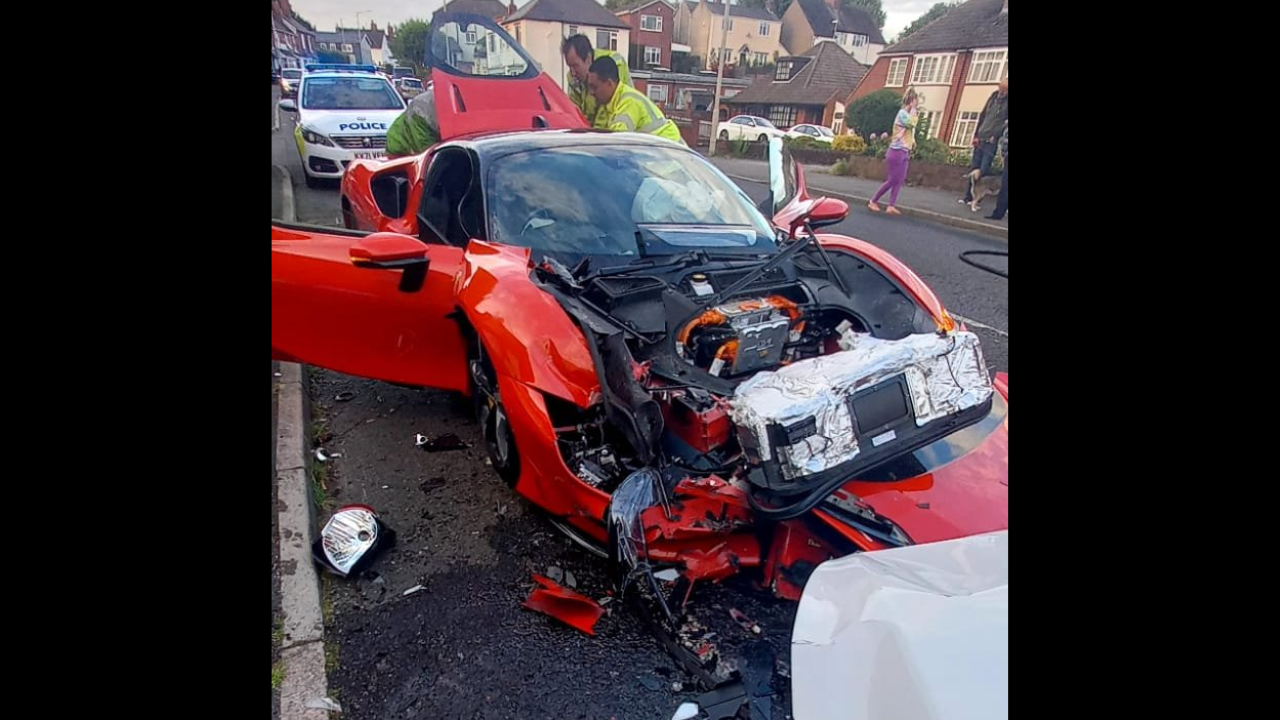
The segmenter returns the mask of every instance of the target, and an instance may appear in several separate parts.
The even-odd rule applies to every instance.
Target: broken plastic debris
[[[535,574],[532,579],[542,587],[535,588],[527,600],[523,603],[523,607],[543,613],[559,620],[589,635],[595,635],[594,626],[605,610],[596,602],[578,593],[563,587],[546,577]]]
[[[340,713],[342,712],[341,706],[331,698],[327,697],[321,698],[313,698],[306,703],[306,708],[311,709],[317,709]]]
[[[554,582],[559,583],[564,581],[564,572],[561,568],[554,566],[549,566],[546,572],[546,576]]]
[[[317,448],[315,455],[317,461],[322,462],[326,462],[329,458],[325,453],[322,448]]]
[[[571,571],[566,570],[564,582],[571,588],[577,588],[577,582],[575,577]]]
[[[352,400],[357,394],[353,391],[342,391],[334,397],[337,402],[346,402]]]
[[[675,582],[679,576],[679,571],[674,568],[670,568],[656,573],[655,572],[654,577],[659,580],[666,582]]]
[[[425,589],[425,586],[419,584],[404,591],[402,596],[407,596]]]
[[[731,618],[740,625],[745,630],[759,635],[762,631],[762,627],[736,608],[732,608],[730,611]]]
[[[700,712],[700,708],[697,703],[691,702],[685,702],[680,705],[672,716],[672,720],[690,720],[698,716]]]
[[[452,450],[466,449],[470,447],[467,443],[463,441],[454,433],[447,433],[433,439],[421,434],[415,434],[415,445],[429,452],[438,452]]]
[[[273,375],[275,377],[282,377],[282,373],[280,372],[274,372]]]

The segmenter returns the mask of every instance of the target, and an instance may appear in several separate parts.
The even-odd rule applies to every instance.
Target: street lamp
[[[727,35],[730,11],[730,0],[724,0],[724,15],[722,21],[722,29],[720,47],[718,51],[717,78],[712,110],[711,133],[709,140],[708,156],[714,156],[719,120],[720,98],[722,87],[722,81],[725,62],[725,57],[724,53]]]

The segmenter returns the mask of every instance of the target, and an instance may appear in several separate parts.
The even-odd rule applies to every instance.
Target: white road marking
[[[961,315],[951,312],[952,317],[968,325],[988,330],[996,333],[1007,339],[1008,335],[1007,331],[1002,330]]]

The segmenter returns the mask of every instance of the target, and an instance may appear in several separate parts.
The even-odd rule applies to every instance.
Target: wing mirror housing
[[[416,238],[396,233],[383,232],[371,234],[359,240],[350,247],[349,254],[351,263],[356,267],[383,270],[402,270],[399,291],[408,293],[417,292],[424,286],[429,263],[425,245]]]

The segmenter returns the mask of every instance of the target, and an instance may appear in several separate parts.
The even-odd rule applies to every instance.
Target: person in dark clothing
[[[989,175],[991,166],[998,150],[998,140],[1008,122],[1008,77],[1000,81],[998,89],[990,96],[979,117],[976,131],[972,141],[973,149],[970,172],[981,171],[973,179]],[[965,197],[957,201],[965,205],[972,201],[971,189],[966,189]]]
[[[986,217],[989,219],[1000,220],[1004,218],[1008,210],[1008,127],[1007,121],[1001,139],[1000,146],[1003,159],[1003,171],[997,203],[992,213]]]

